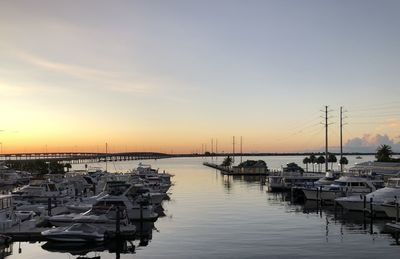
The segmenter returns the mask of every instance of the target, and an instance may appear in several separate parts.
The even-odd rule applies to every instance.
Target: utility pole
[[[340,166],[340,171],[343,172],[343,164],[341,163],[343,156],[343,142],[342,144],[343,137],[342,133],[343,123],[343,108],[341,105],[340,110],[340,162],[339,160]]]
[[[325,106],[325,137],[325,167],[326,173],[328,170],[328,106]]]

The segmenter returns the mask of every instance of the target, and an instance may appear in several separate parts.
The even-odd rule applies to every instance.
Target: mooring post
[[[366,197],[367,196],[363,195],[363,224],[365,230],[366,228],[366,209],[367,211],[366,204]]]
[[[370,201],[370,233],[373,234],[373,219],[374,215],[373,208],[373,199],[371,196]]]
[[[142,223],[143,219],[143,201],[141,201],[140,204],[140,220]]]
[[[322,191],[322,185],[321,187],[320,185],[319,190],[320,196],[319,194],[320,198],[321,208],[322,209],[323,202]]]
[[[116,208],[116,236],[119,236],[120,234],[120,208],[118,205]]]
[[[399,204],[396,200],[396,223],[399,222]]]
[[[291,187],[291,203],[293,203],[294,198],[293,195],[293,191],[294,193],[293,187]]]
[[[334,200],[334,218],[336,222],[337,214],[337,202],[338,201]]]
[[[51,208],[52,210],[51,205],[51,199],[49,196],[48,201],[48,216],[51,216],[52,212],[51,214]]]

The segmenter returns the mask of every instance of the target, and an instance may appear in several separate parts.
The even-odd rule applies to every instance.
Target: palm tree
[[[346,157],[342,157],[339,162],[342,166],[345,165],[349,164],[348,163],[348,159]]]
[[[321,171],[321,165],[325,163],[325,157],[321,155],[321,157],[320,155],[317,159],[317,162],[319,166],[319,171]]]
[[[330,153],[328,156],[328,162],[332,163],[331,164],[331,170],[333,170],[333,164],[337,162],[337,159],[335,155]]]
[[[389,162],[391,161],[391,157],[393,153],[391,146],[384,144],[382,145],[381,145],[377,148],[377,152],[375,156],[376,157],[378,162]]]
[[[310,163],[312,163],[313,171],[314,173],[314,164],[315,164],[317,160],[315,155],[313,153],[311,154],[309,160],[310,158]]]
[[[222,166],[228,167],[232,165],[233,161],[231,157],[229,156],[227,157],[223,160],[223,161],[221,165]]]
[[[307,165],[306,166],[306,172],[308,172],[308,165],[310,162],[310,158],[309,157],[305,157],[303,160],[303,164]]]

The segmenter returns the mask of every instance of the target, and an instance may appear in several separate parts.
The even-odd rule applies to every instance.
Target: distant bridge
[[[6,154],[0,154],[0,161],[30,161],[34,160],[51,161],[57,161],[71,163],[91,163],[111,161],[121,161],[136,160],[155,159],[168,158],[173,156],[166,154],[162,153],[150,152],[132,152],[110,153],[97,153],[75,152],[60,152],[56,153],[28,153]]]

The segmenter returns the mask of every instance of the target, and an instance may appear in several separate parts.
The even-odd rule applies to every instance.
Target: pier
[[[168,158],[173,156],[167,154],[154,152],[133,152],[111,153],[96,153],[74,152],[63,152],[57,153],[28,153],[6,154],[0,154],[0,161],[30,161],[34,160],[51,161],[57,161],[67,163],[75,164],[90,163],[94,163],[110,161],[125,161],[134,160],[157,159]]]

